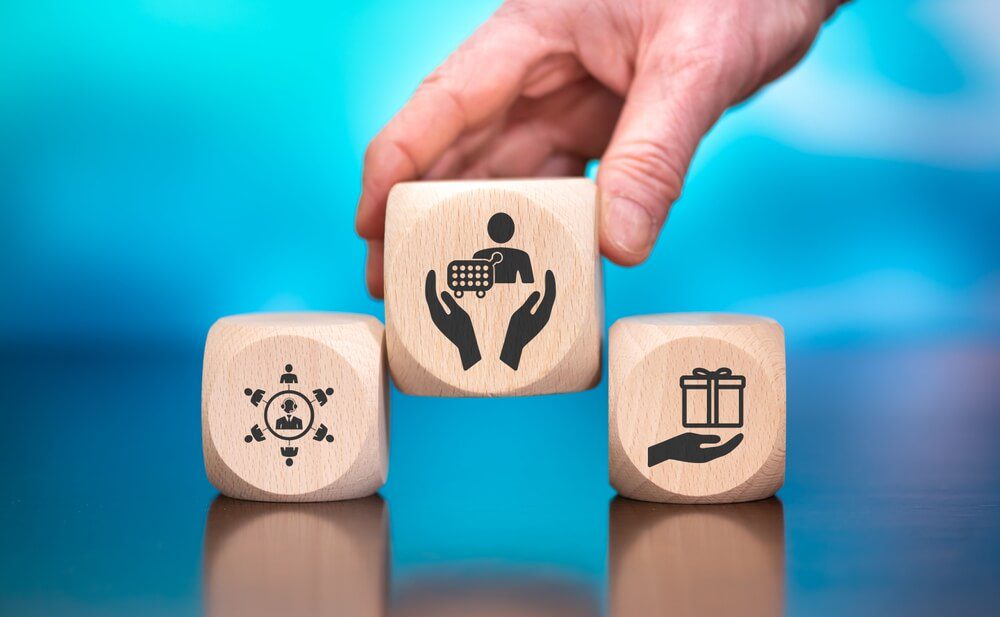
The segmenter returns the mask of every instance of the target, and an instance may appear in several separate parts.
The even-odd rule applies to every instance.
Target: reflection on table
[[[609,617],[635,617],[659,614],[703,616],[728,614],[774,616],[784,614],[785,562],[784,522],[782,503],[775,498],[757,502],[725,505],[676,505],[648,503],[616,497],[610,507],[609,552]]]
[[[387,614],[389,544],[388,539],[388,509],[383,499],[377,495],[364,499],[330,503],[284,504],[241,501],[219,496],[211,505],[206,524],[204,558],[204,613],[210,617],[253,617],[259,615],[278,615],[289,616],[328,614],[381,617]]]
[[[600,605],[595,593],[585,584],[544,574],[453,574],[436,573],[419,576],[403,585],[394,602],[393,617],[597,617],[600,613]]]

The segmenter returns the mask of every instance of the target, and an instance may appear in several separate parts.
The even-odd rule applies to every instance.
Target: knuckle
[[[462,125],[462,130],[468,129],[470,114],[459,93],[466,89],[466,84],[456,83],[456,78],[446,63],[427,76],[418,87],[413,98],[423,97],[432,102],[442,115],[458,118]]]
[[[691,81],[702,87],[720,90],[729,90],[745,79],[749,67],[756,63],[756,55],[753,46],[745,44],[737,39],[730,39],[723,42],[713,42],[687,47],[677,60],[674,70],[676,78],[681,81]]]
[[[610,165],[605,176],[609,192],[627,197],[646,207],[655,221],[662,223],[671,204],[679,198],[682,191],[685,167],[674,153],[669,152],[665,145],[652,141],[631,144],[623,154]]]

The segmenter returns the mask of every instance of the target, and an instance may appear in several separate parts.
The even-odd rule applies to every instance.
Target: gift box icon
[[[682,390],[682,422],[684,427],[738,428],[743,426],[743,402],[746,379],[743,375],[734,375],[730,368],[724,367],[711,371],[700,367],[694,369],[690,375],[685,375],[680,378],[680,386]]]

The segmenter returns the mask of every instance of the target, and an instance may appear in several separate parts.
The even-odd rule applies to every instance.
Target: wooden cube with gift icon
[[[772,319],[745,315],[705,313],[683,313],[628,317],[613,324],[609,338],[609,466],[611,483],[621,495],[641,500],[677,503],[718,503],[748,501],[770,497],[781,487],[784,479],[785,449],[785,365],[784,338],[781,326]]]

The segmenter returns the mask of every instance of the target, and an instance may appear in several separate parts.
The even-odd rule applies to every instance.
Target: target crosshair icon
[[[333,443],[334,439],[326,425],[321,423],[316,428],[316,409],[313,404],[323,407],[328,403],[334,392],[332,387],[313,389],[311,397],[291,387],[298,384],[298,378],[291,364],[285,364],[285,372],[279,377],[279,386],[284,388],[264,400],[267,394],[263,389],[244,388],[244,394],[250,398],[250,403],[255,407],[264,406],[264,429],[259,423],[252,426],[249,434],[244,437],[245,443],[264,442],[267,437],[265,431],[282,442],[280,453],[288,467],[293,465],[295,456],[299,454],[299,447],[291,444],[313,432],[313,441]]]

